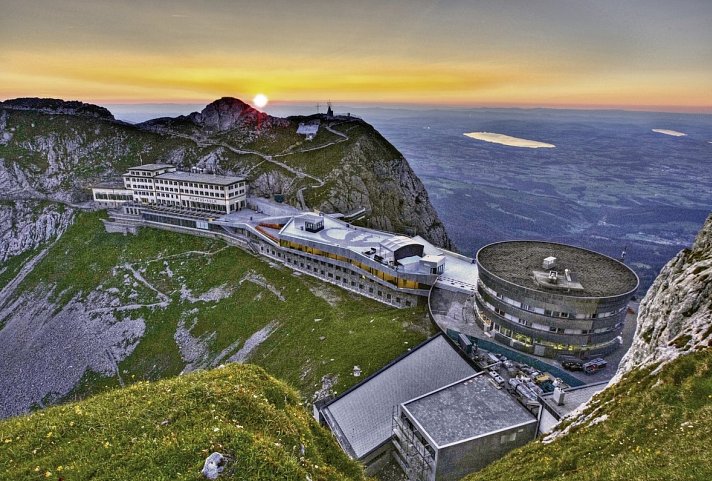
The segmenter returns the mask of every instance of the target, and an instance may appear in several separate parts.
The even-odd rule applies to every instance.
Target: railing
[[[435,466],[435,462],[432,456],[427,450],[420,440],[416,438],[415,433],[411,430],[405,427],[399,418],[396,410],[392,417],[393,443],[400,458],[399,462],[411,481],[429,481],[432,472]]]

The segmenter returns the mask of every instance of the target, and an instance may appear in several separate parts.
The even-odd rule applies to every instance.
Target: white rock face
[[[18,201],[8,204],[0,204],[0,263],[5,262],[10,258],[37,247],[41,244],[56,238],[65,232],[74,219],[74,210],[59,204],[45,204],[35,201]]]
[[[712,217],[710,215],[690,250],[682,250],[678,255],[665,265],[642,301],[640,306],[636,333],[631,347],[619,366],[614,382],[633,369],[659,363],[661,366],[680,356],[703,347],[710,347],[712,328]]]
[[[0,403],[0,418],[21,414],[33,406],[49,404],[67,395],[87,371],[97,372],[106,376],[119,375],[118,364],[132,353],[145,332],[145,320],[140,317],[117,316],[113,310],[102,308],[111,305],[114,298],[111,294],[94,291],[83,301],[76,297],[60,308],[52,299],[53,292],[41,285],[37,289],[23,293],[0,311]]]

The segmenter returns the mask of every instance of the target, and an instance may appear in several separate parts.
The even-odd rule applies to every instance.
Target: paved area
[[[433,291],[430,301],[435,321],[444,332],[451,329],[507,347],[488,335],[476,324],[474,316],[474,297],[470,294],[451,291],[436,287]],[[588,375],[578,372],[567,371],[578,379],[587,384],[596,382],[609,380],[613,377],[622,358],[630,347],[636,329],[638,304],[631,301],[629,305],[637,314],[628,314],[622,335],[623,343],[619,349],[605,357],[608,365],[604,370]],[[526,354],[531,357],[553,366],[563,368],[559,363],[552,359]]]

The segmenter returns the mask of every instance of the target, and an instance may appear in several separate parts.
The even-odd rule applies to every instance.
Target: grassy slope
[[[550,444],[533,443],[511,453],[482,471],[465,478],[466,481],[533,480],[579,480],[583,481],[644,480],[657,481],[694,480],[707,481],[712,479],[712,464],[709,451],[712,440],[712,352],[708,350],[681,357],[667,366],[658,375],[650,376],[651,368],[632,372],[618,384],[598,397],[595,406],[603,406],[597,416],[604,414],[609,416],[605,422],[589,427],[575,427],[570,434]]]
[[[200,480],[203,461],[210,452],[218,451],[236,459],[219,478],[229,480],[364,480],[360,466],[348,459],[328,433],[317,425],[302,406],[297,392],[266,374],[261,368],[248,365],[231,365],[226,368],[188,375],[156,383],[138,383],[128,388],[115,390],[78,403],[64,405],[0,422],[0,471],[2,479],[25,480],[50,479],[83,480]],[[300,456],[301,445],[305,447],[304,456]]]
[[[140,158],[144,163],[165,161],[178,153],[189,166],[216,149],[215,147],[200,147],[190,140],[141,130],[132,125],[106,120],[68,115],[51,115],[33,111],[5,109],[8,128],[14,129],[12,138],[6,145],[0,145],[0,159],[15,162],[31,174],[38,174],[49,169],[46,151],[52,151],[60,162],[59,170],[72,175],[64,189],[81,184],[82,179],[94,179],[109,176],[115,179],[129,167],[135,165]],[[225,166],[244,169],[259,163],[262,159],[252,155],[237,155],[228,151],[222,151]],[[75,158],[76,162],[71,163],[66,160]]]
[[[191,332],[193,336],[216,334],[205,341],[212,357],[237,340],[242,341],[274,320],[281,326],[252,354],[251,361],[263,366],[272,374],[298,387],[308,399],[321,384],[322,375],[338,375],[337,390],[341,391],[357,381],[351,374],[354,365],[360,365],[366,376],[424,338],[429,327],[422,308],[399,310],[360,297],[305,276],[295,277],[290,270],[264,261],[218,241],[152,229],[142,229],[136,237],[105,233],[99,218],[104,214],[80,214],[75,223],[52,248],[51,252],[35,268],[18,291],[28,291],[38,285],[54,285],[55,301],[62,305],[78,294],[84,295],[100,286],[105,290],[116,288],[123,304],[157,302],[155,293],[142,285],[127,284],[124,277],[131,272],[123,264],[130,263],[147,281],[170,297],[171,303],[165,308],[143,308],[123,314],[146,319],[146,332],[135,351],[119,365],[124,381],[161,378],[178,374],[184,367],[174,336],[180,319],[197,321]],[[192,302],[181,298],[180,292],[182,285],[191,290],[196,297],[212,288],[221,286],[234,290],[231,296],[218,301]],[[88,373],[72,395],[84,396],[118,384],[118,380],[98,377]],[[281,301],[269,290],[250,282],[237,283],[249,272],[261,276],[279,291],[286,301]],[[327,293],[332,304],[316,295],[311,291]]]
[[[4,262],[0,262],[0,289],[4,288],[8,283],[14,279],[26,263],[29,260],[40,252],[44,246],[42,245],[36,248],[26,251],[18,255],[11,257]]]

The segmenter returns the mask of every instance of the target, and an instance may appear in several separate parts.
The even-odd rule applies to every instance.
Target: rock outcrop
[[[315,207],[326,212],[337,212],[348,213],[363,207],[369,212],[368,227],[413,235],[419,234],[434,244],[447,248],[453,248],[443,225],[429,199],[427,191],[404,157],[391,144],[369,125],[363,124],[364,133],[355,139],[354,146],[340,164],[336,165],[326,178],[325,194],[323,200]]]
[[[0,263],[5,262],[10,258],[39,247],[42,244],[56,238],[64,233],[73,220],[74,210],[63,205],[30,200],[20,200],[0,204]]]
[[[224,97],[209,104],[199,113],[193,113],[190,117],[194,122],[203,127],[208,129],[220,131],[227,131],[243,125],[258,126],[274,118],[263,112],[258,111],[239,99],[227,97]]]
[[[59,99],[45,98],[18,98],[0,102],[0,107],[6,107],[15,109],[32,110],[50,114],[57,114],[74,115],[111,120],[115,118],[108,109],[96,105],[84,103],[79,101],[67,101]]]
[[[642,301],[639,310],[637,330],[631,348],[621,362],[615,380],[635,369],[655,364],[657,370],[667,363],[682,355],[710,346],[712,342],[712,215],[710,215],[696,239],[691,249],[685,249],[665,265]]]
[[[16,99],[0,103],[0,195],[6,198],[46,199],[75,204],[90,201],[90,187],[101,181],[118,181],[126,168],[137,163],[168,162],[183,168],[198,166],[220,173],[249,176],[251,195],[268,196],[281,193],[291,205],[331,212],[349,213],[365,208],[367,225],[381,229],[422,236],[441,247],[451,247],[450,241],[430,201],[423,185],[401,154],[371,126],[358,118],[320,118],[323,128],[317,138],[307,143],[295,132],[301,118],[280,118],[270,116],[237,99],[225,97],[211,103],[200,112],[174,118],[160,118],[136,126],[116,121],[106,109],[92,105],[53,99]]]
[[[710,215],[703,226],[691,248],[682,251],[665,265],[641,302],[638,315],[638,322],[632,345],[622,360],[614,377],[600,396],[604,396],[628,375],[645,368],[652,368],[651,375],[655,374],[668,364],[683,355],[709,348],[712,344],[712,215]],[[552,442],[578,426],[605,421],[605,414],[600,408],[594,409],[600,397],[596,396],[568,416],[569,421],[562,430],[556,430],[546,438],[544,442]]]

